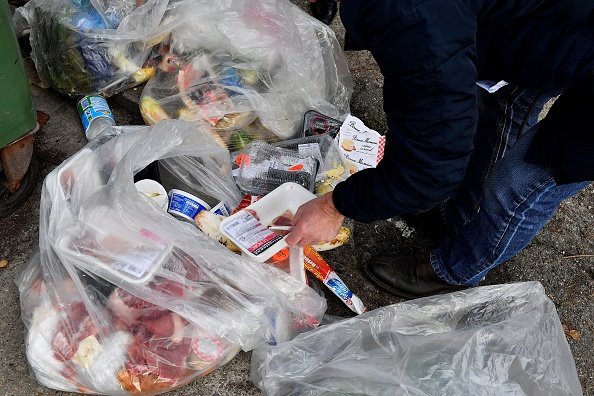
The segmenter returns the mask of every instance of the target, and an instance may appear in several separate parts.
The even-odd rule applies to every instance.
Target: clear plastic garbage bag
[[[215,158],[226,151],[215,143],[208,132],[201,133],[196,123],[166,121],[154,127],[109,128],[49,174],[44,181],[40,207],[40,249],[17,281],[20,290],[22,318],[28,331],[25,340],[28,361],[37,380],[45,386],[66,391],[112,395],[157,394],[185,384],[227,362],[242,348],[247,351],[263,343],[285,341],[318,325],[326,308],[326,301],[312,289],[278,269],[242,258],[202,233],[191,223],[177,220],[147,196],[135,189],[133,174],[152,162],[169,157]]]
[[[539,282],[520,283],[479,287],[444,295],[424,298],[380,308],[357,317],[321,327],[278,346],[263,346],[252,352],[252,378],[264,395],[329,395],[333,394],[370,395],[582,395],[575,365],[554,305]]]
[[[109,96],[128,88],[146,81],[154,74],[157,61],[151,58],[152,47],[159,42],[159,37],[153,37],[152,42],[148,39],[157,29],[168,6],[168,0],[32,0],[15,11],[15,25],[19,34],[29,31],[33,58],[37,71],[42,82],[64,94],[74,98],[89,94],[99,94]]]
[[[148,125],[167,118],[209,122],[221,137],[220,143],[232,151],[238,148],[236,142],[245,134],[264,140],[293,138],[298,136],[302,126],[304,112],[315,109],[336,118],[348,114],[352,83],[344,55],[332,30],[287,0],[183,0],[171,4],[157,37],[169,33],[168,39],[162,41],[165,52],[155,75],[144,88],[141,100],[141,112]],[[233,136],[236,130],[244,134]]]

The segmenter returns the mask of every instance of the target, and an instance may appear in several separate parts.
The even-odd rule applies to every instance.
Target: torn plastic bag
[[[213,141],[209,133],[197,129],[197,123],[166,121],[154,127],[109,128],[45,178],[41,197],[39,254],[34,256],[18,281],[21,299],[22,317],[27,329],[25,343],[28,360],[38,381],[45,386],[66,391],[114,395],[155,394],[181,386],[227,362],[242,348],[247,351],[263,343],[285,341],[318,325],[327,303],[312,289],[277,268],[247,260],[231,252],[189,223],[177,220],[144,194],[135,189],[133,174],[155,160],[181,156],[204,158],[229,153]]]
[[[449,294],[419,299],[380,308],[357,317],[321,327],[278,346],[264,346],[252,352],[252,379],[265,395],[324,395],[333,394],[368,395],[581,395],[582,391],[573,359],[554,305],[538,281],[473,288]]]
[[[182,0],[172,5],[158,34],[170,33],[166,52],[155,76],[144,88],[141,100],[141,112],[149,125],[162,119],[177,118],[190,121],[203,120],[210,123],[220,135],[223,144],[230,149],[231,135],[258,120],[264,128],[252,128],[255,133],[259,131],[266,137],[272,133],[283,140],[299,136],[304,113],[311,109],[316,109],[337,118],[349,113],[349,102],[352,91],[352,82],[345,59],[334,33],[330,28],[309,15],[287,0],[232,0],[222,1],[200,0]]]
[[[154,36],[152,42],[147,39],[158,27],[167,8],[168,0],[126,0],[122,1],[110,0],[32,0],[15,11],[15,25],[21,35],[24,30],[30,30],[30,41],[32,49],[32,55],[37,71],[42,82],[68,96],[77,97],[88,94],[98,94],[108,96],[148,80],[154,73],[157,60],[151,59],[152,47],[159,42],[159,38]]]

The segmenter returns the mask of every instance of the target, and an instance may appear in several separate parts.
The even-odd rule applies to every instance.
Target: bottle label
[[[113,115],[104,97],[97,96],[86,96],[80,100],[77,106],[78,110],[84,129],[85,133],[86,133],[93,120],[98,118],[105,117],[111,118],[115,122]]]

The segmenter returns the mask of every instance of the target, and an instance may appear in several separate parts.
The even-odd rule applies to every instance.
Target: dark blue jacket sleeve
[[[417,213],[427,210],[449,196],[461,181],[473,147],[472,143],[477,121],[476,72],[476,16],[471,10],[453,7],[451,2],[433,0],[414,2],[407,8],[397,1],[358,1],[342,0],[341,5],[341,17],[352,39],[371,52],[378,64],[384,77],[383,99],[388,125],[385,155],[376,168],[358,172],[336,187],[333,197],[336,207],[343,215],[362,222],[369,222],[407,213]]]

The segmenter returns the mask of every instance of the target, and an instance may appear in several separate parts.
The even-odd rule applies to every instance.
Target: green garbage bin
[[[8,145],[37,127],[37,114],[35,110],[31,92],[19,46],[16,37],[11,14],[7,0],[0,0],[0,149]]]
[[[33,152],[33,135],[38,129],[37,116],[26,72],[18,43],[16,37],[11,13],[7,0],[0,0],[0,218],[8,215],[22,204],[32,193],[38,176],[37,159]]]

